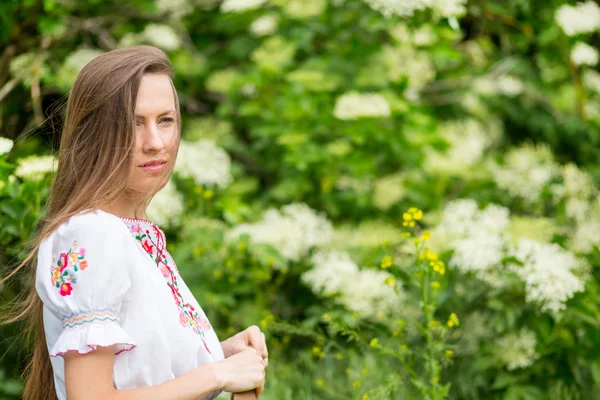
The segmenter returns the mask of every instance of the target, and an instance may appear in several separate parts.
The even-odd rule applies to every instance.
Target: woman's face
[[[179,137],[177,115],[174,95],[169,77],[163,74],[146,74],[142,77],[137,95],[135,111],[135,132],[136,138],[131,177],[127,187],[131,191],[151,194],[157,191],[165,185],[174,166]]]

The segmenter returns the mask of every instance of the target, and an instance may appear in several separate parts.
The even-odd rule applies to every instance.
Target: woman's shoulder
[[[109,241],[121,240],[125,237],[130,236],[127,226],[122,222],[120,218],[114,215],[98,209],[90,209],[72,216],[53,231],[47,239],[54,238],[59,238],[67,236],[71,237],[73,236],[102,238]]]

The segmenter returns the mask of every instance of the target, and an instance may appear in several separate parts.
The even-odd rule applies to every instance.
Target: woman
[[[255,389],[259,395],[264,385],[264,369],[268,363],[264,336],[255,325],[220,343],[205,314],[183,281],[172,258],[166,249],[165,238],[161,230],[145,218],[146,207],[151,197],[167,183],[175,163],[179,141],[181,120],[177,95],[172,82],[170,62],[162,51],[147,45],[110,51],[94,59],[80,72],[70,93],[60,147],[57,171],[40,234],[30,255],[20,267],[37,258],[36,270],[32,277],[36,290],[29,294],[26,310],[14,319],[27,315],[37,337],[24,395],[24,399],[173,399],[212,399],[222,391],[240,392]]]

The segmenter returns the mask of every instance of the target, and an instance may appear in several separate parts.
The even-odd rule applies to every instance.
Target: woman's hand
[[[257,398],[263,390],[264,386],[265,375],[263,359],[254,348],[248,346],[245,350],[216,363],[212,364],[214,373],[221,385],[223,391],[237,393],[256,389]]]
[[[226,340],[221,343],[225,357],[228,358],[245,350],[250,347],[254,348],[263,359],[263,363],[265,367],[268,366],[268,351],[264,333],[261,332],[259,326],[253,325]]]

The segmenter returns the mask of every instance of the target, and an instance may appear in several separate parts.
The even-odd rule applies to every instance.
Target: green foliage
[[[27,158],[55,151],[63,101],[78,71],[96,55],[114,48],[148,43],[165,49],[173,63],[183,117],[183,139],[207,159],[179,154],[188,170],[174,173],[172,191],[153,202],[156,220],[164,221],[171,251],[185,279],[222,338],[257,323],[267,334],[270,352],[265,398],[332,399],[414,398],[433,399],[591,399],[600,391],[599,335],[600,193],[597,189],[600,130],[600,74],[574,53],[579,43],[597,44],[597,28],[575,32],[557,17],[565,0],[471,0],[461,12],[462,1],[430,2],[432,6],[404,15],[401,1],[387,18],[377,0],[273,0],[260,7],[227,11],[233,1],[42,1],[4,1],[0,10],[0,132],[16,144],[0,158],[0,260],[2,275],[14,266],[43,211],[48,192],[50,158]],[[0,365],[0,397],[18,398],[18,342],[2,341],[0,351],[10,350]],[[20,279],[0,289],[1,301],[6,303],[24,288]],[[213,167],[223,162],[218,183],[203,173],[202,165]],[[411,225],[415,213],[404,214],[412,206],[426,211],[417,231]],[[225,150],[232,164],[225,163],[219,149]],[[401,235],[403,228],[413,228],[410,238]],[[566,295],[552,304],[551,293]],[[14,340],[16,326],[5,329]],[[449,11],[442,6],[454,4],[458,11]]]

